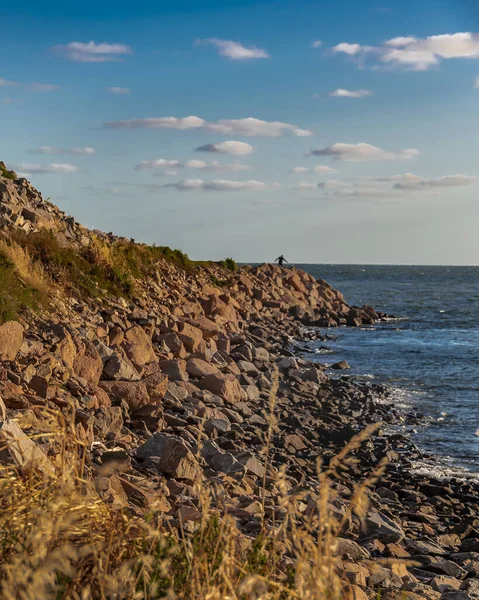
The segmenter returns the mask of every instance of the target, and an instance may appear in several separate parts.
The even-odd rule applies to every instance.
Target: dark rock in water
[[[350,366],[345,360],[338,362],[331,365],[330,367],[331,369],[340,370],[346,370],[350,369]]]

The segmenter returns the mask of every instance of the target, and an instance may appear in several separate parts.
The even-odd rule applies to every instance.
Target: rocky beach
[[[295,569],[295,554],[280,535],[326,510],[337,527],[333,548],[335,572],[343,583],[343,598],[394,600],[470,600],[479,598],[479,484],[469,479],[437,479],[415,473],[411,465],[422,453],[402,434],[388,432],[391,425],[414,422],[419,416],[396,407],[389,388],[349,378],[345,362],[329,366],[305,359],[304,341],[320,338],[319,328],[368,326],[388,317],[369,306],[351,307],[339,290],[301,270],[270,265],[237,267],[231,259],[219,263],[194,263],[176,251],[153,247],[84,227],[44,198],[26,179],[19,178],[0,163],[0,215],[2,287],[0,338],[0,462],[4,488],[14,471],[20,479],[34,476],[45,482],[60,471],[62,445],[48,432],[46,413],[71,417],[74,433],[82,442],[83,479],[91,486],[97,502],[141,520],[152,513],[181,538],[195,535],[203,519],[199,488],[210,491],[211,509],[219,520],[232,519],[245,549],[267,533],[278,531],[277,574],[285,598],[307,596],[288,594],[288,573]],[[13,546],[0,562],[0,578],[6,598],[26,598],[22,585],[7,576],[17,550]],[[286,499],[295,497],[295,513],[291,513]],[[122,597],[91,592],[91,598]],[[231,597],[269,598],[250,593]],[[324,499],[325,473],[328,479],[328,498]]]

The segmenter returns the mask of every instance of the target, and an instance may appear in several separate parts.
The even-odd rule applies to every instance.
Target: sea
[[[324,279],[343,293],[346,301],[353,305],[369,304],[378,310],[396,316],[394,320],[367,327],[355,328],[343,327],[323,331],[334,338],[324,342],[315,342],[314,355],[318,361],[329,364],[345,359],[352,368],[347,373],[362,380],[385,384],[391,388],[393,401],[405,411],[414,410],[424,414],[417,425],[405,427],[412,440],[429,458],[425,464],[418,464],[417,469],[444,475],[479,477],[479,267],[347,265],[301,265],[296,266],[309,272],[315,277]]]

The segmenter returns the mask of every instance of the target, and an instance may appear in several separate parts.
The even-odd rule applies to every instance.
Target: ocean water
[[[395,401],[406,409],[413,407],[423,413],[425,418],[409,431],[414,441],[422,450],[438,458],[438,464],[467,470],[475,474],[479,473],[479,267],[393,266],[347,265],[296,265],[325,280],[342,292],[349,303],[356,305],[370,304],[378,310],[397,316],[398,320],[366,328],[342,328],[326,330],[337,338],[317,346],[327,346],[328,350],[318,356],[318,361],[330,363],[345,359],[352,366],[348,374],[386,384],[394,388]]]

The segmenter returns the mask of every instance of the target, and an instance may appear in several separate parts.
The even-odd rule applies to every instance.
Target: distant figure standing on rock
[[[281,255],[273,262],[278,262],[278,264],[281,268],[283,265],[283,264],[288,262],[283,255]]]

